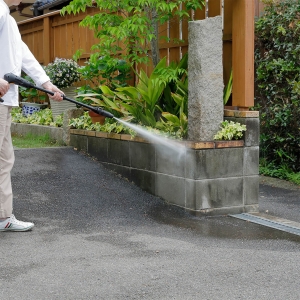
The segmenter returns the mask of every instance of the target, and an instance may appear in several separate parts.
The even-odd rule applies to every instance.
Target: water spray
[[[7,82],[22,86],[22,87],[29,88],[33,88],[44,92],[53,96],[54,92],[41,88],[22,78],[13,74],[14,73],[9,73],[4,75],[4,78]],[[62,95],[63,99],[73,103],[80,106],[87,108],[92,111],[100,115],[110,118],[114,118],[114,115],[109,112],[106,111],[99,107],[95,107],[79,102],[64,95]]]
[[[135,124],[129,123],[121,119],[115,118],[114,119],[132,129],[147,140],[154,143],[155,144],[163,146],[162,148],[157,150],[162,151],[166,151],[167,149],[169,155],[178,155],[177,159],[178,158],[179,158],[184,154],[186,153],[186,146],[179,142],[154,133],[149,131],[141,126]]]

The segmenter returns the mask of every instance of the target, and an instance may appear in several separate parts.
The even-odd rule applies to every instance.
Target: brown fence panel
[[[26,43],[37,59],[42,64],[47,64],[51,61],[53,61],[55,57],[66,58],[71,58],[77,49],[82,49],[84,53],[83,57],[89,57],[91,46],[97,42],[93,32],[87,28],[80,27],[79,24],[86,15],[87,13],[91,15],[96,13],[97,9],[89,8],[86,13],[81,13],[74,16],[70,15],[61,16],[59,12],[55,12],[51,13],[24,21],[18,23],[19,28],[24,42]],[[44,45],[48,45],[46,50]]]
[[[34,54],[38,61],[42,64],[44,63],[44,57],[43,52],[44,54],[43,41],[43,31],[44,33],[43,19],[39,19],[41,18],[35,20],[35,22],[27,22],[29,21],[24,22],[21,26],[19,25],[22,36],[23,41],[27,44],[30,49]]]
[[[18,24],[23,40],[29,47],[40,63],[45,65],[54,60],[55,57],[70,58],[79,49],[83,50],[83,58],[80,62],[81,65],[89,56],[91,51],[90,49],[97,41],[92,30],[78,26],[80,22],[87,14],[91,15],[97,13],[97,8],[90,8],[84,13],[80,13],[74,16],[70,15],[61,16],[59,12],[55,12],[20,22]],[[233,84],[239,87],[234,90],[239,99],[232,101],[239,106],[244,107],[252,106],[254,99],[251,100],[252,94],[248,92],[253,88],[251,76],[252,69],[251,65],[252,61],[252,44],[247,53],[246,49],[247,45],[245,35],[246,26],[237,8],[238,4],[242,7],[243,11],[242,13],[246,13],[245,8],[241,3],[247,3],[247,7],[255,4],[256,11],[261,11],[262,7],[260,2],[256,0],[209,0],[208,16],[213,17],[222,14],[222,3],[224,3],[224,22],[223,46],[224,52],[223,56],[224,68],[224,82],[227,83],[232,67],[233,58],[232,54],[235,50],[236,60],[235,58],[236,73],[239,77],[235,76]],[[180,22],[174,19],[167,24],[160,26],[160,36],[165,36],[184,41],[179,43],[173,41],[167,42],[164,40],[159,40],[160,54],[161,58],[166,56],[168,62],[173,61],[179,61],[183,54],[187,53],[188,47],[188,25],[187,21]],[[232,30],[233,24],[238,24],[243,32],[239,32],[240,28],[235,28],[237,39],[241,39],[241,44],[246,52],[240,52],[240,40],[236,40],[234,50],[232,40]],[[206,18],[206,12],[204,8],[203,10],[193,12],[193,20],[200,20]],[[153,71],[153,65],[148,66],[141,64],[136,66],[137,72],[141,67],[146,71],[148,75]],[[248,57],[246,64],[241,66],[241,60]],[[235,17],[232,13],[235,7],[236,12]],[[248,30],[252,30],[251,25]],[[242,83],[239,82],[241,77]],[[232,19],[236,19],[234,23]]]

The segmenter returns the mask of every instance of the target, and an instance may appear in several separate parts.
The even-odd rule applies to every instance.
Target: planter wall
[[[170,204],[176,205],[196,214],[226,214],[246,212],[258,211],[259,166],[259,125],[258,112],[246,112],[232,111],[229,117],[225,111],[225,118],[233,119],[247,125],[247,131],[243,141],[217,141],[199,142],[191,141],[183,142],[177,147],[184,146],[184,151],[180,154],[170,149],[163,149],[161,145],[150,143],[141,138],[131,139],[129,135],[110,134],[81,130],[70,130],[70,144],[79,150],[83,150],[99,160],[106,167],[118,173],[132,181],[146,191],[160,197]]]
[[[61,128],[49,126],[36,125],[30,124],[12,123],[11,126],[11,133],[14,134],[21,135],[25,136],[26,134],[31,133],[36,136],[42,136],[46,134],[48,134],[51,139],[56,141],[61,144],[65,144],[63,140],[63,128]]]
[[[26,135],[27,133],[31,133],[36,136],[40,136],[48,134],[51,139],[62,145],[69,145],[70,133],[69,120],[73,118],[77,118],[83,114],[83,110],[79,108],[73,109],[65,109],[63,117],[63,127],[58,127],[38,125],[18,123],[12,123],[11,128],[11,133],[19,135]]]

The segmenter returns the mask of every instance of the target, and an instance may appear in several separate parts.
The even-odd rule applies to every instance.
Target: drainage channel
[[[300,236],[300,223],[294,222],[288,220],[275,217],[267,215],[260,214],[240,213],[242,214],[229,215],[229,216],[254,223],[265,226],[275,229],[283,231]]]

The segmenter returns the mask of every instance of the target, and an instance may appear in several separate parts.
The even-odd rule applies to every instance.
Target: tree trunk
[[[153,29],[153,33],[155,36],[155,38],[151,40],[150,44],[151,48],[151,57],[154,68],[157,65],[160,60],[159,47],[158,39],[159,37],[158,27],[157,12],[155,8],[152,8],[150,11],[150,8],[145,8],[146,12],[147,10],[148,17],[151,21],[151,26]]]

